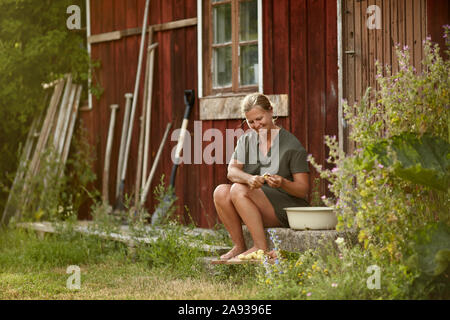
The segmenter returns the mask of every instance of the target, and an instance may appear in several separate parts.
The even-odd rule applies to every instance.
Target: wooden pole
[[[132,104],[126,144],[121,175],[121,180],[119,189],[119,193],[117,207],[123,207],[123,203],[121,203],[121,199],[123,195],[124,186],[126,177],[128,160],[131,143],[132,133],[134,122],[134,118],[138,99],[140,78],[141,78],[142,64],[144,50],[145,38],[145,33],[147,29],[147,25],[149,8],[150,0],[146,0],[146,5],[144,15],[144,20],[142,30],[141,40],[138,61],[138,65],[133,96],[134,96],[133,102]]]
[[[103,199],[104,203],[108,204],[109,200],[108,192],[109,186],[109,174],[111,154],[112,147],[114,134],[114,130],[116,115],[116,110],[120,107],[116,104],[110,105],[111,111],[109,129],[107,141],[107,145],[105,154],[105,158],[103,176],[103,186],[102,191]]]
[[[152,101],[153,87],[154,65],[155,54],[154,49],[158,46],[158,42],[149,46],[150,62],[149,70],[148,87],[147,92],[146,111],[145,128],[144,155],[143,164],[142,179],[142,183],[141,188],[144,188],[146,182],[148,162],[148,157],[150,144],[151,122],[151,115]]]
[[[149,177],[146,181],[146,182],[145,186],[141,195],[141,203],[140,201],[141,206],[143,206],[146,200],[149,189],[155,173],[157,165],[158,165],[162,152],[162,150],[164,146],[168,136],[168,134],[172,125],[171,123],[168,123],[167,127],[157,153],[151,169]]]
[[[123,163],[124,150],[127,138],[128,127],[129,123],[129,116],[130,112],[131,102],[133,98],[133,94],[131,93],[126,93],[125,96],[126,101],[125,106],[125,111],[123,120],[122,131],[120,146],[118,164],[117,170],[116,187],[116,195],[115,193],[116,198],[118,197],[119,193],[119,189],[121,180],[121,176]]]

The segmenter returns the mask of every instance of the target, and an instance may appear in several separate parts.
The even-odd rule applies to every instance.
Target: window
[[[261,49],[261,23],[258,18],[260,10],[261,0],[205,0],[199,2],[202,10],[200,14],[202,19],[201,42],[202,47],[198,50],[202,57],[199,61],[202,70],[199,69],[199,85],[202,89],[203,96],[226,94],[235,94],[258,91],[262,88],[261,65],[262,56]]]

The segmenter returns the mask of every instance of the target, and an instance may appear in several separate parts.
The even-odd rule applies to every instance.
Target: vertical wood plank
[[[190,124],[189,126],[192,137],[192,164],[190,167],[188,174],[185,175],[185,189],[189,191],[185,196],[192,217],[196,225],[199,226],[199,221],[201,210],[199,199],[204,196],[200,193],[200,182],[199,165],[194,164],[194,126],[193,121],[197,120],[198,122],[199,116],[198,100],[196,96],[196,101],[192,112]],[[195,89],[196,95],[198,95],[197,80],[197,35],[196,28],[189,28],[185,30],[184,55],[184,61],[186,68],[185,79],[186,89]],[[188,18],[195,17],[197,13],[197,0],[187,0],[185,6],[185,17]]]
[[[432,41],[438,44],[440,48],[441,55],[444,55],[444,48],[446,48],[444,37],[443,39],[444,31],[443,26],[450,24],[450,5],[449,1],[431,0],[427,0],[426,4],[424,4],[423,9],[422,27],[426,32],[427,35],[431,36]]]
[[[273,56],[274,58],[273,49],[273,1],[269,0],[263,0],[263,52],[263,76],[264,80],[263,84],[264,88],[264,93],[269,94],[274,94],[273,80],[274,76],[273,75],[274,66],[273,68]]]
[[[384,40],[383,51],[383,68],[385,73],[385,67],[388,66],[391,68],[392,60],[392,51],[391,49],[393,44],[391,30],[391,4],[392,0],[383,0],[383,36]]]
[[[422,62],[422,53],[423,49],[422,42],[424,38],[421,28],[421,4],[422,0],[413,0],[413,39],[414,43],[413,48],[414,54],[413,59],[414,65],[418,73],[421,73],[422,69],[421,60]]]
[[[366,27],[368,34],[368,86],[369,86],[374,89],[376,87],[375,80],[375,64],[377,48],[377,38],[376,40],[377,33],[377,29],[370,29]],[[376,5],[376,1],[374,0],[369,0],[368,3],[368,7],[374,5]],[[366,19],[368,19],[368,15],[366,13]]]
[[[344,83],[344,95],[350,105],[353,105],[355,101],[355,54],[345,54],[345,51],[352,52],[350,51],[355,51],[355,11],[354,4],[355,0],[347,0],[344,2],[343,19],[343,27],[344,55],[343,59],[344,63],[345,76]]]
[[[290,21],[290,47],[291,53],[290,70],[290,81],[291,85],[289,97],[290,111],[290,121],[291,131],[300,141],[306,147],[308,138],[308,106],[306,102],[308,89],[307,74],[308,63],[307,56],[307,38],[308,22],[306,12],[307,1],[303,0],[299,1],[292,1],[290,11],[291,18]]]
[[[273,76],[276,81],[274,81],[274,94],[284,94],[289,92],[289,1],[274,1],[273,8],[273,27],[274,37],[273,41],[274,47],[273,53],[274,59],[274,67]]]
[[[334,136],[338,137],[338,72],[337,74],[338,68],[337,62],[338,58],[337,53],[337,4],[333,1],[326,1],[325,13],[326,19],[326,64],[326,112],[325,135]],[[325,155],[325,159],[329,157],[328,148]],[[327,163],[326,167],[330,168],[332,166]],[[330,196],[329,190],[326,191]]]
[[[399,44],[400,40],[399,35],[399,21],[398,4],[398,0],[392,0],[391,3],[391,27],[392,33],[391,31],[393,45],[392,46],[392,73],[394,74],[398,72],[398,60],[396,54],[395,47]]]
[[[361,2],[361,50],[362,54],[361,63],[361,74],[362,72],[361,79],[362,83],[361,84],[361,88],[362,90],[361,95],[365,95],[364,94],[369,84],[369,70],[370,66],[369,61],[370,60],[369,55],[369,30],[367,27],[367,21],[368,17],[367,12],[368,4],[368,0],[366,0]]]
[[[361,2],[357,0],[354,5],[355,37],[355,53],[356,51],[355,58],[355,102],[359,102],[361,98],[362,88],[362,69],[363,57],[364,51],[363,53],[361,42],[362,44],[362,25]]]
[[[405,19],[406,25],[405,29],[406,33],[405,42],[409,49],[410,57],[412,64],[415,60],[414,53],[414,22],[413,5],[413,1],[409,0],[405,1]]]
[[[382,67],[384,59],[383,55],[384,51],[383,29],[379,30],[376,30],[376,54],[375,58]],[[381,28],[383,28],[385,16],[384,18],[383,13],[383,1],[381,0],[376,0],[376,5],[380,8],[381,12]],[[379,86],[376,80],[374,80],[376,90],[379,90]],[[375,66],[374,72],[374,76],[376,76],[377,72],[377,67]]]
[[[309,131],[309,138],[307,150],[313,155],[317,162],[323,164],[325,160],[324,140],[323,136],[325,131],[326,110],[325,101],[325,73],[323,68],[325,61],[325,27],[323,23],[317,24],[314,21],[325,21],[325,4],[323,0],[308,3],[307,13],[310,21],[314,24],[314,27],[308,28],[308,48],[307,50],[309,58],[308,62],[308,84],[309,88],[308,103],[310,110],[308,113],[308,120],[310,124]],[[310,175],[310,179],[313,179],[319,175],[315,171]],[[320,188],[323,195],[325,192],[325,187],[323,183]]]
[[[115,56],[114,63],[114,77],[115,81],[114,98],[115,103],[119,105],[119,109],[117,111],[117,116],[116,120],[111,161],[110,178],[109,194],[114,196],[114,197],[110,196],[111,201],[115,200],[115,195],[117,176],[117,171],[119,152],[125,107],[125,101],[124,96],[127,83],[124,76],[127,72],[126,67],[123,63],[124,58],[126,55],[125,41],[117,41],[113,43]],[[126,28],[126,7],[125,0],[116,0],[114,6],[114,30],[121,30]]]
[[[405,0],[398,0],[398,22],[399,38],[399,42],[402,49],[405,46],[406,42],[406,15],[405,4]]]

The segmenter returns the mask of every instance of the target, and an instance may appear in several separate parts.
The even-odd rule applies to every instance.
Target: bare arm
[[[300,198],[306,199],[309,191],[309,173],[294,173],[293,176],[293,181],[289,180],[277,175],[273,175],[269,176],[266,180],[269,186],[276,188],[281,188],[291,195]]]
[[[238,162],[232,158],[228,166],[228,172],[227,177],[231,182],[236,183],[240,183],[249,185],[252,189],[260,188],[264,183],[264,177],[256,175],[254,176],[247,173],[242,170],[244,165]]]

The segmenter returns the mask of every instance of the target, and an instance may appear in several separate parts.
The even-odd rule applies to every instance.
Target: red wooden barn
[[[151,167],[168,122],[173,122],[172,130],[180,128],[184,110],[184,89],[194,89],[197,95],[188,126],[192,147],[200,126],[202,134],[213,128],[217,129],[225,136],[226,129],[247,128],[238,111],[238,101],[249,92],[262,92],[270,96],[277,105],[278,123],[296,135],[308,152],[320,163],[326,164],[327,152],[324,142],[324,135],[336,135],[347,149],[346,128],[341,119],[341,100],[357,101],[367,86],[375,83],[375,59],[395,66],[394,45],[398,43],[410,46],[415,64],[419,67],[422,53],[422,41],[428,34],[443,47],[442,25],[449,23],[449,1],[442,0],[167,0],[150,0],[148,25],[153,29],[153,41],[158,43],[155,55],[148,168]],[[93,80],[105,89],[100,99],[92,98],[91,111],[82,113],[81,117],[96,151],[95,171],[99,178],[96,187],[101,191],[104,160],[112,104],[119,104],[113,142],[109,189],[110,199],[115,199],[118,158],[125,107],[125,93],[133,93],[137,67],[146,0],[87,0],[88,24],[88,38],[92,58],[101,62]],[[203,156],[192,149],[191,164],[184,163],[179,167],[176,182],[178,213],[187,218],[185,206],[198,226],[211,227],[218,221],[212,198],[214,189],[218,184],[226,183],[227,158],[226,150],[216,151],[216,163],[212,164],[194,162]],[[125,193],[135,193],[141,110],[143,98],[146,58],[144,54],[143,69],[131,143],[125,187]],[[167,140],[151,189],[158,185],[162,173],[168,186],[172,166],[171,153],[177,142]],[[144,206],[151,212],[156,204],[151,190]],[[317,174],[311,166],[311,186]],[[323,195],[326,191],[326,183],[322,181],[320,190]],[[84,209],[79,218],[87,218],[89,213]],[[204,141],[202,151],[212,142]]]

